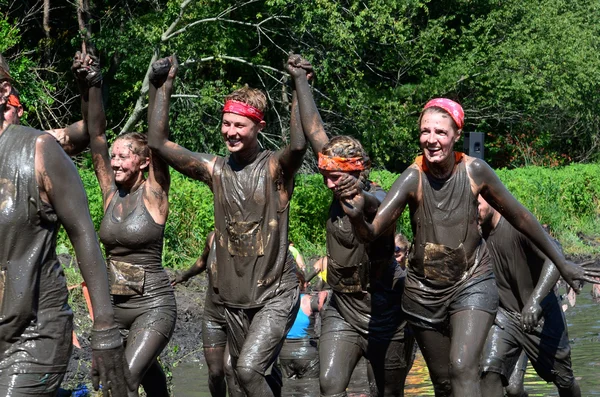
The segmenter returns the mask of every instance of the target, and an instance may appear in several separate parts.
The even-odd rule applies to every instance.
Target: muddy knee
[[[325,376],[321,376],[319,379],[320,383],[321,396],[344,396],[347,394],[339,394],[344,393],[348,382],[338,373],[332,373],[335,371],[329,371],[329,374]]]
[[[468,362],[462,359],[451,360],[449,370],[450,378],[462,381],[468,381],[479,382],[480,372],[480,366],[476,363]]]
[[[247,367],[240,367],[238,366],[235,371],[237,376],[238,381],[244,386],[250,385],[260,380],[264,379],[264,376],[255,370]]]

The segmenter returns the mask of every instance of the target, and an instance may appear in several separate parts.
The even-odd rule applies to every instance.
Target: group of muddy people
[[[388,192],[369,179],[370,159],[359,141],[349,136],[328,136],[312,95],[313,66],[299,55],[291,55],[285,64],[292,83],[289,143],[277,151],[263,150],[257,138],[266,125],[267,98],[263,91],[245,86],[225,97],[220,131],[228,153],[226,157],[190,151],[169,139],[169,108],[179,64],[174,56],[158,60],[151,67],[148,106],[148,132],[118,135],[109,151],[102,94],[102,74],[97,57],[77,52],[72,66],[81,94],[83,120],[63,129],[40,131],[20,125],[23,108],[6,60],[0,57],[0,236],[0,396],[55,396],[66,371],[72,347],[73,314],[68,305],[65,276],[55,253],[57,232],[61,224],[72,243],[81,273],[90,293],[94,316],[91,336],[93,386],[107,396],[137,396],[140,385],[148,396],[169,396],[167,379],[157,358],[173,334],[177,311],[173,286],[205,270],[209,278],[201,337],[209,372],[209,387],[213,396],[280,396],[283,377],[318,377],[321,397],[345,397],[352,373],[361,358],[365,358],[371,396],[401,396],[418,344],[428,368],[436,396],[502,396],[514,371],[520,371],[525,356],[542,379],[555,384],[561,397],[582,395],[572,371],[565,318],[554,288],[559,276],[577,291],[583,281],[594,282],[600,270],[569,262],[532,214],[514,198],[486,162],[453,150],[464,126],[464,110],[453,99],[435,98],[425,104],[418,121],[421,155],[400,175]],[[289,213],[295,178],[308,146],[313,148],[325,185],[334,193],[325,226],[327,253],[318,270],[330,291],[305,292],[309,276],[294,259],[288,238]],[[161,263],[165,225],[169,211],[170,168],[208,185],[214,195],[214,228],[197,263],[171,281]],[[77,169],[69,157],[89,148],[102,194],[104,215],[97,237]],[[396,222],[408,204],[413,236],[411,243],[395,235]],[[321,318],[318,344],[314,330],[316,314]]]

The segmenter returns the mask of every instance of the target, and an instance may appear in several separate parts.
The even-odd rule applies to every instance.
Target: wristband
[[[91,348],[94,350],[108,350],[120,347],[122,346],[122,338],[117,325],[116,325],[111,328],[104,330],[100,330],[100,331],[92,329],[91,334]]]

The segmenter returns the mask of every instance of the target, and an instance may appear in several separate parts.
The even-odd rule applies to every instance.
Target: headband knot
[[[457,125],[459,130],[464,127],[464,111],[461,105],[454,101],[446,98],[436,98],[431,100],[424,106],[423,110],[432,107],[438,107],[444,110],[449,113],[449,114]]]
[[[21,105],[19,98],[15,95],[14,94],[10,94],[7,101],[7,105],[9,105],[15,107],[20,107]]]
[[[259,123],[263,120],[264,114],[263,112],[256,108],[243,102],[235,100],[227,100],[223,108],[222,113],[231,113],[247,117],[258,123]]]

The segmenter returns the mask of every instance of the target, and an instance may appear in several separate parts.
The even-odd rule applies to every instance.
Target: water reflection
[[[587,285],[583,292],[577,297],[577,305],[566,312],[572,351],[572,358],[575,375],[580,384],[583,396],[600,396],[600,378],[597,374],[600,370],[600,304],[593,301],[590,295],[591,286]],[[179,364],[173,371],[174,395],[178,397],[210,397],[207,385],[207,369],[204,363]],[[434,396],[426,365],[419,352],[417,358],[407,380],[407,385],[405,389],[405,396]],[[288,380],[284,386],[284,396],[291,397],[310,397],[319,395],[318,380]],[[548,384],[540,379],[529,365],[525,378],[525,387],[530,396],[559,396],[553,384]],[[366,367],[361,360],[355,371],[348,391],[350,397],[368,396],[368,386],[366,380]]]

